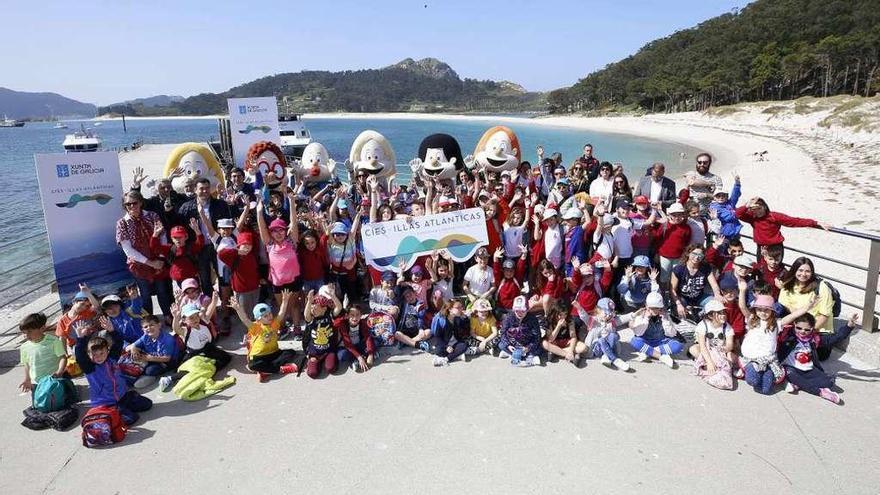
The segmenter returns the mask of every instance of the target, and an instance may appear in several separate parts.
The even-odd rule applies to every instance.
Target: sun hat
[[[664,302],[663,298],[661,294],[657,292],[652,292],[647,295],[646,300],[646,307],[651,308],[664,308]]]
[[[633,261],[632,266],[637,267],[650,268],[651,264],[650,260],[647,256],[643,255],[637,255]]]
[[[217,226],[219,228],[234,228],[235,224],[233,220],[229,218],[218,219]]]
[[[332,226],[331,230],[331,234],[338,234],[347,235],[349,232],[349,228],[342,222],[335,222]]]
[[[237,241],[237,245],[240,246],[245,245],[249,245],[253,246],[254,242],[254,235],[250,232],[243,232],[238,235]]]
[[[473,307],[474,311],[491,311],[492,309],[491,303],[485,299],[479,299],[474,302]]]
[[[577,219],[581,219],[583,215],[580,209],[575,207],[571,207],[565,211],[562,215],[562,220]]]
[[[606,313],[613,313],[615,310],[615,303],[609,298],[601,298],[597,303],[596,307]]]
[[[280,219],[275,219],[270,223],[269,228],[270,231],[275,230],[286,230],[287,228],[287,224],[284,220]]]
[[[186,231],[185,227],[181,226],[176,226],[171,229],[170,234],[170,238],[184,238],[188,237],[187,231]]]
[[[193,278],[186,278],[181,284],[181,290],[185,291],[189,289],[195,288],[199,288],[199,283]]]
[[[110,294],[112,295],[105,296],[101,301],[101,306],[105,308],[106,306],[107,308],[108,303],[113,303],[122,305],[122,302],[120,297],[116,295]]]
[[[775,301],[772,296],[768,295],[757,295],[751,304],[751,308],[761,308],[773,310],[775,305]]]
[[[194,314],[200,313],[201,309],[198,304],[190,303],[183,306],[181,313],[183,317],[188,317]],[[256,306],[254,310],[255,317],[259,318],[263,315],[256,316]]]
[[[271,308],[268,304],[262,303],[258,303],[253,309],[253,315],[255,319],[259,319],[268,313],[271,313]]]
[[[551,218],[557,216],[558,213],[556,209],[550,208],[546,208],[543,213],[543,220],[546,220]]]
[[[724,312],[725,310],[724,304],[714,299],[710,299],[704,306],[703,309],[703,313],[706,314],[713,312]]]
[[[680,203],[676,202],[669,206],[667,210],[668,215],[669,214],[684,214],[685,212],[684,206]]]

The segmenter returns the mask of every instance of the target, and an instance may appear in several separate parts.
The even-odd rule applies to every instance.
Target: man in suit
[[[664,210],[677,201],[676,185],[674,181],[665,176],[665,164],[657,162],[653,164],[650,170],[650,175],[641,178],[635,190],[634,196],[646,196],[652,204],[660,202]]]
[[[182,204],[178,210],[178,222],[184,225],[188,224],[190,218],[195,218],[199,223],[200,230],[206,241],[198,257],[200,285],[204,294],[209,294],[213,293],[212,284],[212,268],[216,273],[217,267],[216,253],[207,228],[202,222],[199,210],[203,211],[215,230],[218,220],[233,217],[228,203],[212,196],[210,179],[203,178],[196,181],[196,197]]]

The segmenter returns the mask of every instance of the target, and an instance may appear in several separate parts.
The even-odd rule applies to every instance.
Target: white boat
[[[283,113],[278,116],[279,126],[280,144],[285,156],[297,159],[301,158],[305,147],[312,142],[311,136],[301,119],[301,114],[291,113]]]
[[[62,122],[58,122],[54,125],[53,129],[67,129],[68,127],[67,125]]]
[[[93,126],[98,127],[96,126],[100,126],[104,123],[100,122],[95,122],[94,121]]]
[[[2,121],[0,121],[0,128],[23,127],[25,124],[25,122],[13,119],[9,119],[4,113],[4,117]]]
[[[90,130],[81,125],[81,130],[71,134],[67,134],[62,144],[66,152],[91,152],[100,150],[102,143],[101,138]]]

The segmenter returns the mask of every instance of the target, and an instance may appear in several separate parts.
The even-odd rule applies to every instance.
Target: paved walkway
[[[289,375],[262,385],[243,369],[244,357],[236,357],[230,371],[240,382],[211,399],[188,404],[153,388],[146,393],[156,404],[121,444],[105,450],[88,450],[80,445],[79,430],[31,432],[18,424],[29,397],[16,393],[22,369],[0,368],[0,390],[8,397],[0,404],[0,493],[230,493],[284,493],[320,490],[324,493],[592,493],[810,493],[875,494],[880,486],[880,472],[876,467],[880,411],[877,388],[880,372],[836,359],[827,367],[839,372],[845,406],[836,406],[809,394],[760,396],[742,382],[732,393],[715,390],[689,374],[690,361],[673,371],[658,363],[634,363],[633,373],[611,371],[592,359],[583,370],[562,362],[529,369],[514,369],[503,359],[484,357],[435,369],[426,355],[400,352],[364,375],[350,371],[318,381]]]

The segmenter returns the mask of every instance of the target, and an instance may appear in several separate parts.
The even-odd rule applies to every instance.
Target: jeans
[[[768,367],[762,371],[758,371],[755,367],[753,363],[748,363],[744,369],[746,383],[752,386],[756,392],[766,395],[771,394],[775,380],[775,376],[772,370]]]
[[[141,395],[137,391],[130,390],[118,401],[117,406],[124,423],[130,425],[138,421],[139,417],[138,413],[151,409],[153,404],[151,400]]]
[[[618,358],[617,352],[620,338],[618,332],[610,332],[607,336],[601,337],[593,343],[591,349],[593,358],[605,354],[612,362]]]
[[[212,271],[217,272],[217,256],[213,244],[207,242],[203,247],[198,256],[198,266],[200,286],[203,294],[213,294]]]
[[[173,302],[173,297],[171,289],[171,284],[169,279],[157,280],[152,282],[145,279],[138,278],[134,278],[143,302],[143,309],[149,314],[154,314],[152,296],[156,295],[161,309],[164,316],[171,317],[171,305]]]
[[[343,347],[336,351],[337,361],[340,363],[347,362],[355,360],[354,355],[347,349]],[[367,355],[366,344],[365,342],[360,342],[359,344],[355,344],[354,346],[360,354],[366,358]]]
[[[645,339],[639,336],[633,336],[629,344],[637,351],[650,356],[653,350],[660,354],[674,355],[681,352],[684,347],[682,343],[674,339],[668,337],[660,339]]]

